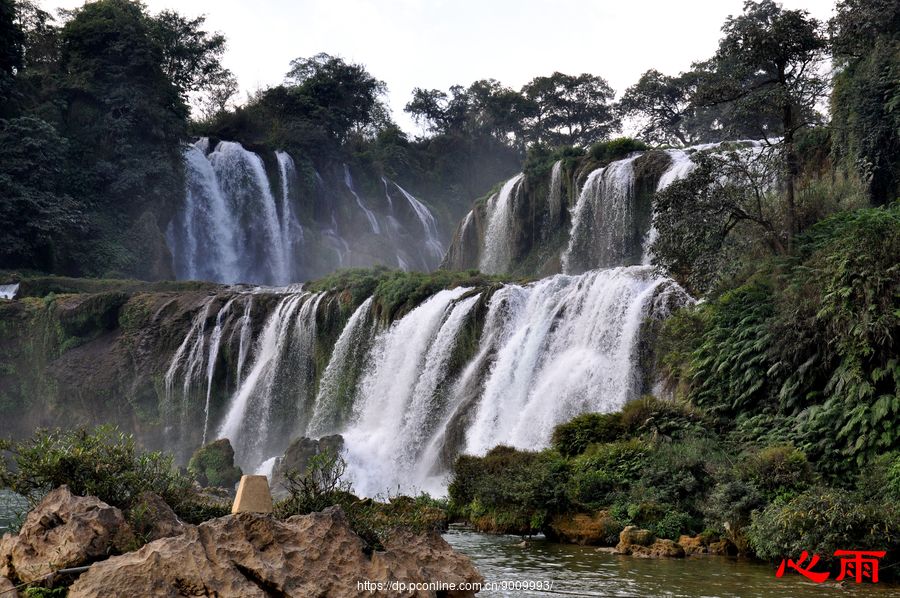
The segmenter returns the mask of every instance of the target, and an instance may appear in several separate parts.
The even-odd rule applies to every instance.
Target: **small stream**
[[[552,543],[542,538],[532,538],[526,547],[521,547],[521,539],[515,536],[495,536],[478,533],[452,525],[450,531],[443,536],[453,547],[469,556],[488,582],[552,582],[552,589],[548,591],[499,590],[484,589],[478,594],[479,598],[507,596],[526,597],[557,597],[561,596],[651,598],[661,597],[672,598],[815,598],[828,595],[860,597],[900,596],[900,588],[881,583],[858,585],[852,582],[841,586],[836,583],[815,584],[794,573],[776,579],[774,568],[765,564],[722,557],[696,557],[681,559],[644,559],[610,554],[593,548]]]

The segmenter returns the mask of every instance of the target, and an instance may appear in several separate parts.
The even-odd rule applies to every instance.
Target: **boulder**
[[[708,548],[709,554],[724,556],[734,556],[738,554],[738,550],[734,543],[726,539],[721,539],[718,541],[709,543]]]
[[[189,525],[181,521],[168,504],[157,494],[150,492],[145,492],[139,496],[135,504],[129,511],[129,517],[134,533],[147,542],[183,534]]]
[[[671,540],[665,539],[656,539],[650,531],[636,528],[635,526],[627,526],[620,534],[620,540],[615,549],[615,553],[645,558],[673,557],[678,558],[685,556],[685,551],[680,545]]]
[[[652,544],[655,538],[653,534],[648,530],[640,529],[632,525],[628,525],[619,533],[619,543],[616,548],[625,547],[632,545],[647,546]]]
[[[701,535],[693,536],[681,535],[677,543],[682,547],[688,556],[692,555],[705,554],[709,552],[708,548]]]
[[[5,536],[0,547],[0,574],[24,582],[36,581],[59,569],[85,565],[129,549],[135,545],[135,540],[122,512],[94,497],[78,497],[73,495],[65,485],[50,492],[27,516],[17,536]]]
[[[600,511],[591,515],[580,513],[576,514],[558,515],[553,518],[549,525],[548,536],[559,542],[583,545],[613,545],[622,530],[622,525],[618,522],[605,511]]]
[[[290,471],[295,471],[303,475],[307,470],[310,460],[315,456],[326,451],[332,454],[340,454],[344,447],[344,441],[341,435],[324,436],[318,440],[306,437],[300,437],[291,442],[283,456],[277,459],[272,471],[271,486],[273,495],[279,498],[287,496],[286,483],[286,474]]]
[[[352,530],[340,507],[332,507],[323,511],[279,521],[268,515],[253,513],[242,513],[212,520],[188,529],[180,536],[157,540],[136,551],[95,564],[70,587],[69,598],[104,597],[212,595],[223,597],[310,596],[437,596],[439,592],[417,591],[368,591],[364,582],[481,582],[482,578],[467,557],[457,553],[437,534],[417,535],[399,531],[384,542],[385,550],[372,553]],[[441,593],[446,596],[473,596],[474,591]]]
[[[188,470],[197,482],[204,487],[208,486],[226,488],[232,490],[242,476],[242,470],[234,465],[234,451],[229,439],[220,439],[209,443],[197,449],[192,456],[188,464]]]

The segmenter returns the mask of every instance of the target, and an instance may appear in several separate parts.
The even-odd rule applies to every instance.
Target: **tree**
[[[361,65],[347,63],[343,59],[321,53],[312,57],[294,59],[286,78],[288,93],[293,96],[293,102],[298,116],[315,123],[325,130],[327,134],[339,142],[344,141],[350,132],[373,135],[390,122],[389,112],[383,100],[386,89],[385,84],[375,78]]]
[[[829,24],[833,61],[837,71],[834,81],[831,104],[833,153],[851,168],[861,170],[868,179],[870,195],[875,204],[885,204],[896,198],[900,192],[900,87],[897,83],[900,78],[900,0],[843,0],[837,4],[835,16]]]
[[[686,130],[686,122],[690,115],[690,90],[685,83],[683,76],[673,77],[664,75],[654,68],[644,73],[636,84],[628,88],[619,103],[618,108],[624,115],[642,119],[641,126],[638,136],[652,142],[669,143],[674,139],[684,145],[688,145],[692,142]]]
[[[217,86],[227,86],[235,77],[221,65],[221,59],[226,47],[225,37],[219,33],[209,33],[203,30],[205,16],[190,19],[170,10],[164,10],[150,20],[150,34],[162,50],[161,68],[168,81],[178,89],[185,102],[189,94]]]
[[[25,39],[24,33],[16,21],[16,9],[14,0],[0,0],[0,117],[5,111],[5,105],[13,93],[14,77],[24,64],[23,48]]]
[[[549,143],[553,145],[579,145],[586,146],[605,139],[618,128],[620,123],[613,113],[610,101],[614,96],[614,91],[603,78],[585,73],[577,76],[556,72],[548,77],[536,77],[523,88],[523,93],[530,102],[532,109],[528,124],[529,140],[533,143]]]
[[[803,10],[785,10],[771,0],[757,2],[747,0],[742,15],[728,18],[722,29],[724,35],[695,96],[695,104],[702,106],[714,106],[726,104],[737,117],[766,114],[778,116],[778,129],[760,131],[767,137],[780,137],[783,145],[787,229],[790,235],[798,232],[795,196],[795,181],[798,175],[799,163],[794,143],[797,131],[818,121],[816,105],[826,91],[826,80],[818,73],[826,43],[819,22]]]
[[[0,121],[0,219],[4,224],[0,233],[0,268],[37,267],[49,269],[53,266],[56,240],[81,229],[82,223],[77,204],[65,193],[66,181],[66,158],[67,144],[49,124],[36,118],[23,117]]]
[[[705,151],[696,153],[692,158],[696,166],[687,177],[670,185],[655,196],[653,223],[657,236],[652,247],[653,263],[664,268],[695,293],[706,293],[725,273],[729,264],[734,265],[740,245],[757,240],[771,253],[783,253],[785,240],[779,225],[779,210],[773,198],[771,182],[779,166],[778,151],[772,147],[760,150],[744,149],[718,154]],[[732,235],[733,231],[743,229],[743,235]]]

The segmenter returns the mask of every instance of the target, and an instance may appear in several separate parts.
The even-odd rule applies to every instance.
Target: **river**
[[[776,579],[774,567],[761,563],[722,557],[696,557],[681,559],[644,559],[610,554],[591,547],[557,544],[538,538],[533,539],[523,548],[519,537],[485,535],[454,526],[443,536],[453,547],[469,556],[488,582],[553,582],[550,591],[494,590],[486,588],[478,594],[479,598],[515,596],[520,597],[555,597],[562,596],[652,598],[660,597],[673,598],[816,598],[827,595],[860,597],[865,596],[897,596],[899,587],[895,586],[847,583],[842,586],[834,583],[815,584],[792,572]]]

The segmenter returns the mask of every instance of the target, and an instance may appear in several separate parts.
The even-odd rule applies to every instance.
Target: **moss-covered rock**
[[[203,446],[196,450],[188,463],[188,470],[197,482],[202,486],[209,486],[231,488],[239,481],[242,475],[242,470],[234,464],[234,451],[228,439],[220,439]]]

